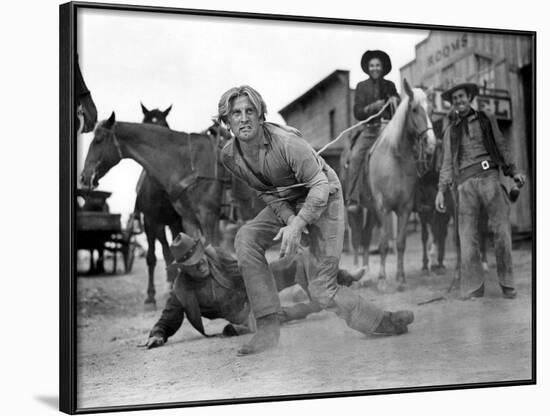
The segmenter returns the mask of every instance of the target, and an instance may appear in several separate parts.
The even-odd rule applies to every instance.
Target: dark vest
[[[489,154],[492,161],[498,165],[502,169],[504,173],[508,175],[510,170],[509,166],[505,164],[504,160],[497,146],[490,121],[487,115],[482,111],[476,111],[482,134],[483,145]],[[456,123],[456,122],[451,125],[451,130],[450,134],[451,140],[451,153],[453,156],[453,165],[455,170],[455,174],[458,174],[458,161],[460,157],[460,142],[463,132],[462,123]],[[466,119],[463,123],[467,123]]]

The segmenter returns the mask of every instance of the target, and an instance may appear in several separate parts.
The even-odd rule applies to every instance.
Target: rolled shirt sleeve
[[[287,224],[289,219],[292,215],[296,215],[289,202],[269,193],[259,192],[261,191],[256,191],[258,196],[272,209],[281,221]]]
[[[294,174],[297,181],[309,189],[303,206],[297,214],[308,224],[310,224],[318,219],[326,208],[329,195],[329,182],[327,177],[322,168],[323,162],[310,145],[302,139],[295,139],[297,140],[288,141],[285,147],[286,155],[285,155],[290,167]]]

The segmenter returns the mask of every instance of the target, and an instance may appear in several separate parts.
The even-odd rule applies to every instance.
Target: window
[[[477,72],[477,82],[482,90],[483,95],[483,88],[494,89],[495,87],[495,74],[494,67],[492,64],[492,60],[488,58],[477,55],[476,54]]]
[[[329,111],[329,140],[330,140],[334,139],[336,135],[335,124],[335,110],[333,109]]]

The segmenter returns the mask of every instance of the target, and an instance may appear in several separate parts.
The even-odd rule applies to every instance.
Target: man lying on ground
[[[204,247],[200,240],[196,240],[181,232],[174,241],[170,248],[176,260],[168,266],[168,274],[175,277],[173,287],[160,318],[151,330],[148,341],[143,345],[149,348],[160,346],[181,327],[185,314],[192,326],[206,337],[201,317],[212,319],[222,318],[231,322],[223,329],[223,335],[232,336],[250,332],[249,317],[250,310],[243,279],[239,271],[236,258],[226,250],[210,245]],[[308,294],[309,254],[307,250],[303,250],[290,262],[275,260],[269,266],[275,278],[278,291],[298,283]],[[301,303],[288,307],[283,307],[278,317],[281,322],[305,318],[309,314],[321,311],[319,304],[312,300],[308,303]],[[364,268],[353,274],[341,269],[338,272],[338,283],[348,286],[362,277]]]

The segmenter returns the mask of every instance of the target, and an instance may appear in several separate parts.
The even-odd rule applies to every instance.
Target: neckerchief
[[[475,111],[471,107],[467,114],[463,115],[465,116],[458,115],[458,118],[455,124],[465,135],[469,135],[469,131],[468,124],[470,116],[475,115]]]

